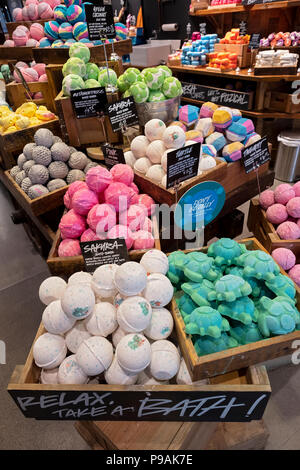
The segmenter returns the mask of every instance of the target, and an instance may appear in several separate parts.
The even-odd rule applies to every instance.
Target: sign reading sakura
[[[120,265],[129,260],[127,248],[126,243],[124,238],[117,238],[115,239],[110,239],[100,240],[85,242],[80,243],[81,248],[84,259],[86,270],[89,272],[94,272],[96,268],[102,265],[107,264],[116,264]]]

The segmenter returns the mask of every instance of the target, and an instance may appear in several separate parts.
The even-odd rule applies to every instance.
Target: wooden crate
[[[250,201],[250,205],[247,224],[248,228],[265,248],[267,251],[272,252],[276,248],[280,247],[284,247],[290,249],[296,253],[300,252],[300,239],[294,240],[283,240],[278,236],[276,231],[274,225],[267,220],[266,215],[266,211],[262,209],[257,198]]]
[[[271,110],[288,113],[296,113],[300,112],[300,104],[294,104],[293,101],[294,96],[293,94],[277,92],[278,91],[270,91],[266,93],[264,105],[265,109]]]
[[[199,421],[246,422],[261,419],[267,404],[271,391],[269,380],[264,367],[251,367],[245,370],[238,371],[233,375],[225,375],[212,380],[208,384],[180,385],[173,384],[167,385],[132,385],[128,386],[103,384],[71,385],[64,385],[60,384],[46,385],[39,383],[41,369],[34,363],[32,346],[24,367],[17,366],[11,378],[7,389],[25,417],[46,420],[129,421],[139,422],[144,421],[179,421],[195,422]],[[33,344],[46,331],[41,323]],[[238,402],[241,406],[229,407],[226,414],[224,412],[225,406],[233,401]],[[207,402],[216,404],[201,412],[198,410]],[[254,410],[249,414],[250,407]]]
[[[176,303],[174,297],[172,303],[172,311],[179,343],[183,355],[192,378],[194,381],[222,374],[245,367],[256,364],[285,355],[291,354],[294,350],[292,347],[293,341],[300,338],[300,331],[295,331],[288,334],[276,336],[256,342],[203,356],[199,357],[197,354],[191,339],[191,335],[185,334],[185,324]],[[261,250],[266,251],[262,245],[254,238],[244,239],[238,242],[247,245],[248,250]],[[297,307],[300,308],[300,289],[295,284],[297,299]],[[198,250],[205,253],[207,252],[207,246]],[[287,275],[282,269],[281,270],[282,274]],[[197,250],[188,250],[192,252]]]
[[[8,60],[19,61],[30,62],[34,60],[33,52],[34,48],[26,46],[15,47],[11,47],[1,46],[0,44],[0,54],[1,60]]]
[[[64,97],[61,91],[55,99],[55,103],[57,112],[60,122],[62,128],[62,132],[66,132],[70,145],[75,147],[88,144],[99,144],[107,141],[112,144],[120,142],[122,134],[119,132],[113,132],[108,116],[104,116],[104,125],[106,132],[106,138],[101,123],[100,118],[95,117],[82,119],[77,119],[70,98],[68,97]],[[118,95],[116,92],[111,100],[108,94],[108,102],[112,102],[118,100]]]
[[[217,43],[216,45],[215,43],[215,48],[214,52],[223,52],[236,53],[238,56],[238,64],[240,68],[246,68],[250,66],[251,62],[251,54],[248,50],[248,45],[246,44],[223,44]]]
[[[57,96],[52,93],[52,89],[47,82],[31,82],[27,83],[31,93],[41,92],[43,94],[43,98],[39,99],[29,99],[25,91],[24,87],[22,83],[18,83],[14,81],[6,85],[7,98],[10,104],[13,108],[15,110],[25,102],[30,102],[32,101],[38,105],[45,105],[50,111],[55,112],[54,98]]]

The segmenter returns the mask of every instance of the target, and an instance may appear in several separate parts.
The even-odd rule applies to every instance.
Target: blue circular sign
[[[191,230],[193,231],[207,225],[215,219],[223,208],[225,200],[225,191],[222,185],[213,181],[206,181],[194,186],[183,195],[176,206],[174,218],[177,226],[185,230]]]

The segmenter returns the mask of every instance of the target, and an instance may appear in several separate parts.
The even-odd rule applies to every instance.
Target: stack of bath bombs
[[[269,37],[262,38],[260,41],[260,47],[281,47],[298,46],[300,42],[300,32],[292,31],[294,32],[286,32],[272,33],[267,36]]]
[[[196,352],[200,356],[262,340],[270,337],[289,333],[300,328],[300,315],[296,307],[295,287],[293,281],[288,277],[280,273],[280,268],[270,255],[260,250],[247,250],[246,246],[228,238],[222,238],[208,247],[207,253],[197,251],[186,254],[180,251],[173,252],[169,256],[169,270],[167,275],[176,290],[175,296],[178,308],[184,322],[184,328],[187,335],[192,335],[192,339]]]
[[[250,39],[250,35],[246,35],[240,36],[240,29],[238,28],[233,28],[225,34],[225,37],[220,40],[220,44],[249,44]]]
[[[29,26],[20,25],[14,30],[12,34],[12,38],[5,41],[3,46],[8,47],[15,47],[24,46],[35,47],[39,47],[42,40],[44,36],[44,29],[42,24],[38,23],[34,23]]]
[[[134,182],[134,173],[130,166],[123,164],[116,164],[110,171],[101,165],[91,168],[86,172],[85,181],[75,182],[71,184],[64,197],[64,203],[68,211],[61,219],[59,225],[62,240],[57,250],[60,257],[81,255],[80,242],[120,238],[125,238],[127,249],[152,249],[155,243],[152,233],[152,222],[150,218],[155,209],[155,204],[152,198],[146,194],[140,194],[138,189]]]
[[[53,10],[62,2],[59,0],[26,0],[24,8],[14,8],[12,12],[13,20],[16,21],[34,21],[40,19],[49,19],[53,18]]]
[[[34,135],[34,142],[26,144],[22,152],[17,159],[17,165],[10,170],[10,174],[23,191],[28,195],[30,199],[34,199],[66,186],[75,181],[84,179],[85,175],[84,171],[89,171],[87,170],[96,164],[90,161],[83,152],[78,152],[76,149],[65,144],[60,137],[56,136],[47,128],[40,128]]]
[[[33,348],[33,355],[36,365],[41,368],[40,381],[45,384],[86,384],[91,379],[96,383],[104,383],[120,385],[142,384],[147,385],[166,384],[179,373],[181,358],[177,348],[169,338],[173,328],[173,319],[168,307],[173,295],[173,287],[166,275],[168,268],[168,257],[159,250],[151,250],[144,255],[139,263],[130,261],[121,265],[109,264],[98,267],[92,275],[86,272],[77,272],[70,277],[67,284],[61,277],[50,277],[44,280],[39,289],[39,298],[45,306],[42,316],[42,322],[46,332],[35,341]],[[184,372],[181,367],[180,380]]]
[[[46,73],[46,64],[42,63],[37,63],[34,61],[29,64],[29,66],[26,62],[20,61],[16,63],[15,67],[19,69],[24,78],[25,82],[46,82],[48,81]],[[21,83],[21,79],[15,69],[13,75],[15,81],[18,83]]]
[[[0,134],[6,134],[18,131],[33,126],[39,125],[56,118],[56,116],[44,106],[38,106],[33,102],[24,102],[14,113],[8,106],[2,105],[0,107]]]
[[[215,48],[215,44],[219,42],[217,34],[200,35],[200,33],[192,33],[195,39],[191,41],[185,42],[182,47],[181,64],[184,65],[190,65],[197,66],[206,64],[206,54],[213,52]]]
[[[268,189],[262,192],[259,197],[259,202],[261,206],[266,212],[266,216],[267,220],[276,226],[276,231],[279,237],[284,240],[295,240],[300,238],[300,182],[293,185],[285,183],[278,185],[274,190]]]
[[[136,103],[151,102],[157,102],[167,100],[181,95],[182,91],[182,87],[180,81],[176,78],[172,76],[172,71],[167,66],[162,65],[155,67],[146,68],[141,71],[139,69],[132,67],[128,68],[117,80],[117,85],[124,98],[132,95]]]

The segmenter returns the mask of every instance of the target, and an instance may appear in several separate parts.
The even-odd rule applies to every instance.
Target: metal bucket
[[[136,103],[136,106],[139,119],[139,125],[144,126],[150,120],[155,118],[159,119],[163,121],[167,124],[173,121],[177,118],[179,109],[180,101],[181,96],[163,101],[156,102],[152,102]]]
[[[275,178],[281,181],[288,182],[294,182],[300,180],[300,136],[299,132],[295,131],[282,131],[278,137],[279,145],[276,158],[275,171]]]

